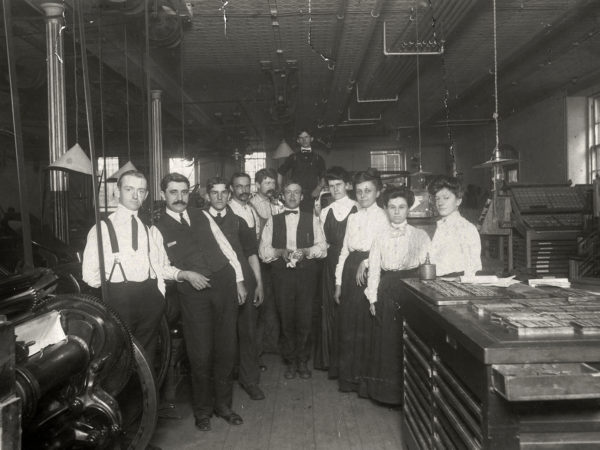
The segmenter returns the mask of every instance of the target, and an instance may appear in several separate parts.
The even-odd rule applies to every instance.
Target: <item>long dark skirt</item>
[[[403,278],[418,277],[418,269],[399,271],[382,271],[378,292],[378,299],[375,305],[376,313],[372,330],[371,347],[369,362],[369,371],[367,379],[368,396],[374,400],[389,404],[401,404],[403,399],[403,382],[402,305],[405,294],[405,288],[402,282]]]
[[[315,340],[314,369],[328,370],[328,378],[337,378],[338,374],[338,348],[337,321],[336,315],[338,307],[334,300],[335,286],[335,268],[339,254],[330,254],[331,246],[327,256],[323,264],[321,281],[320,286],[320,321]]]
[[[351,252],[345,262],[343,271],[341,300],[338,309],[339,375],[338,381],[339,389],[344,392],[356,391],[362,395],[366,395],[366,377],[368,373],[368,356],[370,349],[371,330],[373,320],[369,311],[369,303],[364,293],[365,286],[356,286],[356,274],[359,264],[368,257],[368,252]]]

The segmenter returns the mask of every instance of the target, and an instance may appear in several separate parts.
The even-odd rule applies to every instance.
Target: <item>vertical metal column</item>
[[[160,183],[163,173],[163,158],[162,125],[162,119],[161,102],[162,90],[151,90],[152,106],[151,129],[152,142],[151,140],[151,181],[152,191],[154,194],[154,199],[160,199]]]
[[[49,163],[55,162],[66,151],[66,129],[65,84],[63,60],[63,38],[64,20],[63,16],[64,4],[60,3],[48,2],[40,5],[45,14],[46,26],[47,72],[48,104],[49,146]],[[56,237],[67,243],[69,239],[68,226],[68,205],[67,201],[68,179],[64,171],[50,170],[49,174],[53,221],[53,230]]]

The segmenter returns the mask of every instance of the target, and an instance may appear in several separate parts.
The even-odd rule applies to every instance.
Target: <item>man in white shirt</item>
[[[250,204],[251,188],[251,178],[247,173],[241,172],[235,172],[231,178],[230,185],[231,197],[228,204],[235,214],[244,219],[249,227],[255,231],[257,240],[260,239],[260,233],[261,229],[260,224],[260,218],[255,208]]]
[[[159,261],[159,253],[149,238],[147,229],[138,216],[138,212],[148,194],[146,177],[140,172],[132,170],[123,173],[117,182],[116,196],[119,202],[117,210],[101,223],[103,254],[105,265],[105,274],[100,274],[97,234],[95,226],[89,231],[82,264],[82,279],[93,288],[100,288],[102,275],[107,282],[108,298],[102,299],[116,311],[145,350],[151,367],[156,350],[157,338],[157,330],[165,307],[163,278],[174,278],[178,271],[166,267],[164,273]]]
[[[275,307],[270,264],[260,263],[263,283],[264,299],[259,311],[257,335],[257,348],[260,356],[266,352],[277,352],[280,332],[279,323]],[[277,172],[269,167],[256,172],[255,179],[257,191],[255,195],[250,198],[249,202],[258,215],[257,234],[259,241],[264,227],[268,220],[274,215],[283,211],[283,205],[276,199],[277,183]],[[262,371],[266,371],[267,367],[261,357],[259,363]]]
[[[301,378],[310,378],[311,374],[307,364],[311,353],[310,342],[313,300],[316,294],[318,265],[315,260],[326,257],[327,249],[319,219],[310,212],[300,211],[299,207],[302,196],[302,188],[297,182],[291,181],[284,186],[285,211],[269,219],[264,228],[259,249],[259,255],[264,262],[272,264],[272,279],[277,309],[279,314],[281,331],[281,351],[286,367],[284,374],[285,379],[295,378],[297,372]]]

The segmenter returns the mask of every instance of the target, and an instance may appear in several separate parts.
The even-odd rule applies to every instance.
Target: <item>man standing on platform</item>
[[[309,131],[302,129],[298,135],[297,141],[300,146],[300,151],[290,155],[278,169],[278,183],[281,187],[283,181],[283,177],[289,172],[289,179],[297,181],[303,188],[300,209],[307,212],[313,212],[314,202],[319,196],[321,190],[325,185],[324,174],[325,176],[326,167],[324,159],[312,150],[312,146],[313,138]]]
[[[285,379],[293,379],[297,372],[302,379],[311,378],[311,373],[307,364],[311,354],[310,341],[313,300],[316,294],[318,269],[315,259],[326,257],[327,251],[325,239],[318,218],[310,212],[300,211],[299,206],[302,196],[302,189],[299,183],[290,180],[283,188],[285,211],[270,218],[264,228],[259,249],[260,256],[263,261],[272,265],[272,278],[275,296],[275,301],[280,320],[281,332],[281,351],[286,367],[284,374]]]
[[[164,296],[165,288],[163,279],[174,279],[179,271],[174,268],[163,267],[159,262],[157,249],[149,238],[147,229],[138,216],[138,212],[148,195],[147,180],[142,172],[131,170],[122,174],[118,179],[115,193],[119,203],[116,211],[101,223],[105,275],[109,297],[102,299],[117,312],[144,349],[151,368],[156,351],[158,328],[165,306]],[[101,284],[96,226],[88,234],[82,262],[82,279],[93,288],[99,288]]]
[[[262,358],[262,354],[266,352],[277,352],[279,335],[279,325],[274,301],[273,288],[271,280],[271,265],[260,262],[264,293],[264,300],[259,312],[257,345],[260,358],[259,362],[261,370],[266,371],[267,367]],[[269,167],[256,172],[255,177],[257,192],[249,201],[258,215],[257,236],[259,240],[263,229],[269,219],[274,215],[283,211],[283,205],[277,200],[277,172]]]
[[[253,400],[261,400],[265,398],[264,394],[259,386],[260,377],[259,360],[256,343],[258,308],[263,300],[263,288],[258,257],[258,247],[255,230],[249,227],[246,221],[234,213],[232,209],[227,205],[230,194],[230,187],[225,179],[217,177],[208,180],[206,188],[207,195],[210,206],[208,211],[223,233],[236,253],[244,274],[244,278],[250,297],[246,303],[239,308],[238,325],[239,349],[240,360],[239,383]]]
[[[185,282],[176,284],[181,305],[181,314],[187,353],[191,367],[192,389],[192,403],[196,426],[203,431],[211,430],[210,419],[213,413],[234,425],[243,424],[242,418],[232,410],[233,381],[232,376],[236,352],[236,335],[238,308],[246,300],[246,291],[242,269],[235,252],[226,238],[208,212],[193,208],[187,208],[189,197],[189,180],[181,174],[171,172],[161,180],[161,196],[166,202],[166,211],[152,229],[152,237],[158,244],[163,245],[172,265],[184,272],[177,277]]]

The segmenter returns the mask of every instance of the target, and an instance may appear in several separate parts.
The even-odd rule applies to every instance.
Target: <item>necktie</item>
[[[184,213],[180,213],[180,220],[181,224],[182,224],[189,227],[189,224],[185,218],[183,214]]]
[[[285,213],[285,215],[294,214],[298,214],[298,211],[294,210],[287,210],[283,213]]]
[[[132,237],[132,249],[137,252],[138,246],[138,224],[136,219],[134,215],[131,216]]]

